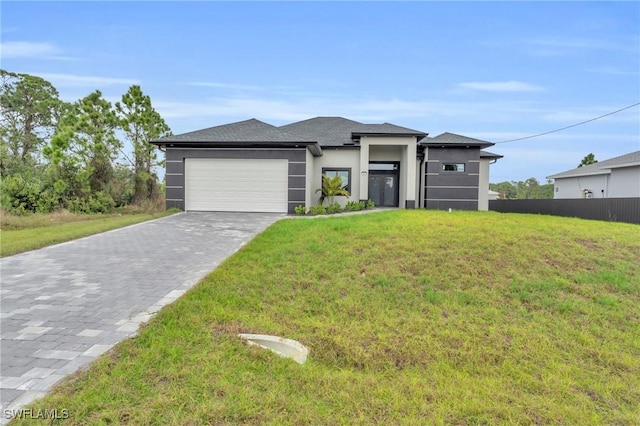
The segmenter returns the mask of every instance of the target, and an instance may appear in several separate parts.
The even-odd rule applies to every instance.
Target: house
[[[351,195],[347,200],[359,201],[371,199],[379,206],[439,209],[488,210],[489,165],[503,156],[484,151],[494,143],[448,133],[431,138],[424,132],[390,124],[366,124],[340,117],[317,117],[278,127],[253,119],[209,128],[151,141],[166,151],[166,206],[191,211],[293,212],[297,205],[309,207],[316,204],[323,174],[342,177],[343,185]]]
[[[554,198],[558,199],[583,198],[629,198],[640,197],[640,150],[627,154],[592,164],[549,176],[548,179],[554,179]]]

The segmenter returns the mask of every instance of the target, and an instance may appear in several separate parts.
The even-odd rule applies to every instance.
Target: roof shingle
[[[423,145],[434,145],[457,146],[476,146],[482,148],[484,148],[495,145],[494,143],[482,140],[469,137],[447,132],[446,132],[432,138],[426,138],[420,143]]]
[[[213,127],[177,135],[166,137],[154,142],[170,143],[191,142],[209,142],[207,143],[224,142],[315,142],[303,136],[291,134],[285,130],[258,120],[256,118],[247,120]]]
[[[299,135],[304,135],[318,141],[321,146],[336,146],[353,145],[352,137],[364,135],[410,135],[418,137],[418,140],[427,135],[426,133],[388,123],[378,124],[365,124],[340,117],[316,117],[310,119],[282,126],[280,128],[292,133]]]

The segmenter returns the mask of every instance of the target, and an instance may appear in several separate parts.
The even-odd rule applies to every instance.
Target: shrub
[[[322,205],[315,205],[317,206],[313,206],[309,209],[309,213],[312,215],[322,215],[327,213],[327,209]]]
[[[296,215],[304,215],[306,212],[306,207],[303,205],[299,205],[294,207],[294,211]]]
[[[37,212],[38,200],[43,189],[43,183],[39,178],[27,173],[22,174],[17,174],[2,178],[0,185],[1,200],[2,206],[5,210],[15,214],[24,214]]]
[[[350,211],[358,211],[362,210],[366,208],[365,202],[363,201],[357,201],[359,202],[353,201],[348,201],[345,207],[345,210]]]
[[[342,211],[342,208],[339,203],[335,202],[326,207],[326,212],[329,214],[333,214]]]
[[[369,199],[366,204],[366,208],[368,209],[372,209],[375,208],[375,204],[373,200]]]

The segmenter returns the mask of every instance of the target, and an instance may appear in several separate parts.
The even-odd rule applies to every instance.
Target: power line
[[[524,140],[538,137],[558,132],[588,123],[623,111],[640,105],[640,102],[633,104],[609,113],[587,120],[571,125],[557,129],[538,134],[504,141],[496,142],[496,144],[506,143]]]

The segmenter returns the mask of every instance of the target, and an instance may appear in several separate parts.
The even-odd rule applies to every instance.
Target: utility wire
[[[568,126],[538,134],[533,135],[514,139],[504,141],[496,142],[496,144],[500,144],[524,140],[538,137],[558,132],[588,123],[623,111],[640,105],[640,102],[627,106],[623,108],[600,116]]]

